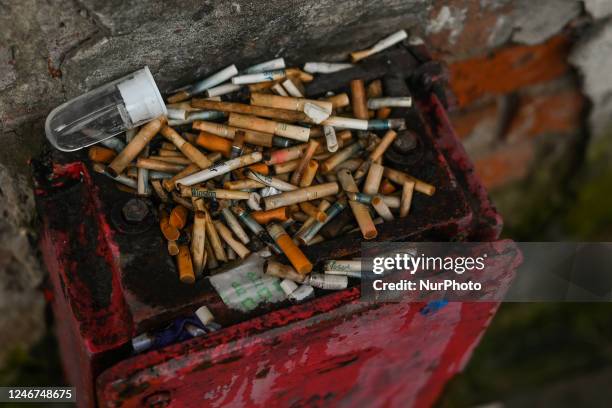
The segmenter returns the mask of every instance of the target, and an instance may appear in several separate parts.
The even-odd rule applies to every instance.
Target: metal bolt
[[[409,131],[405,131],[400,133],[393,143],[393,148],[399,152],[405,154],[417,147],[417,143],[418,136],[413,132]]]
[[[131,199],[126,203],[124,205],[122,209],[122,213],[126,221],[130,223],[140,223],[145,219],[149,212],[148,206],[143,200],[134,198],[136,199]]]

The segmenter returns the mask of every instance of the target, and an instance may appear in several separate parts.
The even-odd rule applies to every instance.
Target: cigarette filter
[[[348,287],[348,277],[341,275],[334,275],[314,273],[309,275],[305,282],[313,287],[322,289],[327,290],[340,290],[344,289]]]
[[[273,144],[273,139],[274,135],[272,134],[237,128],[222,124],[211,122],[199,121],[195,121],[192,128],[214,134],[230,140],[234,139],[236,131],[243,131],[245,134],[245,143],[266,147],[271,147]]]
[[[283,78],[287,76],[285,69],[280,69],[278,70],[274,70],[255,73],[236,76],[232,78],[232,84],[251,84],[270,81],[275,81]]]
[[[389,208],[384,201],[382,197],[378,196],[375,196],[371,201],[372,206],[379,215],[386,221],[392,221],[394,218]]]
[[[290,205],[313,200],[338,193],[339,189],[338,183],[332,182],[303,188],[296,190],[279,194],[274,196],[266,197],[264,200],[264,206],[266,210],[269,210]]]
[[[270,133],[292,139],[304,142],[308,141],[310,133],[310,129],[305,127],[297,126],[260,118],[253,116],[249,116],[235,113],[231,113],[229,119],[230,126],[234,126],[242,128],[250,129],[266,133]]]
[[[238,91],[242,88],[242,85],[238,85],[231,83],[226,83],[206,90],[206,96],[209,97],[220,96],[224,95]]]
[[[115,177],[121,173],[138,155],[159,131],[165,122],[165,118],[159,118],[151,121],[144,125],[132,140],[110,164],[107,169],[107,170],[111,176]]]
[[[174,256],[178,255],[179,251],[179,249],[178,245],[176,241],[167,241],[167,247],[169,255]]]
[[[214,223],[216,229],[223,239],[236,253],[242,259],[249,255],[250,251],[240,242],[236,240],[233,236],[231,231],[221,221],[217,220]]]
[[[305,106],[307,103],[311,103],[321,107],[330,114],[334,105],[330,102],[326,101],[321,101],[303,98],[287,97],[270,94],[256,93],[251,93],[251,104],[259,106],[263,106],[273,108],[284,109],[298,111],[304,111]]]
[[[189,91],[189,96],[196,95],[206,90],[216,86],[228,80],[238,74],[238,71],[235,65],[231,65],[203,80],[195,83]],[[169,100],[171,102],[175,102]]]
[[[248,74],[257,73],[267,71],[277,70],[285,68],[285,63],[284,58],[281,57],[260,63],[252,66],[244,70],[243,73]]]
[[[414,190],[415,190],[424,194],[431,196],[435,193],[435,188],[434,186],[415,178],[411,176],[406,173],[386,167],[384,172],[384,176],[395,183],[402,185],[406,182],[411,181],[415,182]]]
[[[351,103],[354,117],[358,119],[368,119],[368,110],[366,100],[366,94],[364,81],[359,79],[357,80],[353,80],[350,82],[351,96]]]
[[[304,153],[299,162],[290,179],[291,184],[295,185],[299,184],[302,177],[304,171],[306,167],[312,158],[315,152],[319,146],[319,142],[316,140],[310,140],[306,148]]]
[[[315,160],[310,160],[304,171],[301,179],[299,185],[301,187],[307,187],[311,185],[316,175],[318,167],[318,162]]]
[[[327,149],[329,152],[333,153],[337,151],[339,146],[336,134],[334,127],[328,125],[324,125],[326,126],[323,126]]]
[[[225,219],[226,223],[242,243],[246,245],[250,242],[250,238],[244,230],[231,210],[226,206],[222,210],[223,218]]]
[[[205,156],[196,148],[180,136],[175,130],[168,126],[161,129],[162,135],[171,142],[190,160],[201,168],[206,168],[212,165],[212,162]]]
[[[337,152],[322,163],[321,168],[323,172],[327,172],[332,170],[341,163],[345,161],[358,154],[363,147],[362,143],[359,141],[348,146]]]
[[[380,98],[374,98],[368,99],[367,106],[370,109],[376,110],[378,109],[390,107],[412,107],[412,97],[382,97]]]
[[[114,150],[108,148],[96,146],[89,147],[88,155],[90,160],[101,163],[107,164],[113,161],[117,154]]]
[[[289,260],[297,272],[302,275],[305,275],[311,272],[313,266],[300,249],[295,244],[280,224],[272,223],[267,225],[267,230],[271,236]]]
[[[305,276],[297,273],[293,267],[277,262],[271,260],[266,262],[264,270],[266,275],[277,277],[281,279],[288,279],[295,282],[301,283],[305,280]]]
[[[288,220],[290,216],[290,212],[289,207],[280,207],[275,209],[266,211],[255,211],[250,214],[256,222],[260,224],[267,224],[271,222],[276,221],[283,222]]]
[[[203,211],[205,215],[206,220],[205,224],[206,232],[206,243],[210,243],[211,248],[214,255],[214,259],[223,262],[227,262],[227,257],[217,230],[208,211]]]
[[[189,186],[209,180],[213,178],[227,173],[238,168],[244,167],[262,160],[262,154],[259,152],[254,152],[247,155],[240,156],[240,157],[216,164],[208,168],[195,173],[175,181],[176,185],[181,184]]]
[[[367,239],[374,239],[377,235],[377,231],[369,212],[368,207],[361,203],[354,201],[349,201],[349,205],[351,208],[364,238]],[[356,184],[349,170],[341,170],[336,174],[343,188],[347,192],[359,192]]]
[[[187,245],[179,245],[179,252],[177,256],[177,261],[179,274],[179,278],[182,283],[191,284],[195,283],[195,276],[192,262],[190,253]]]
[[[183,228],[186,224],[189,216],[189,211],[183,205],[178,205],[173,208],[170,214],[169,221],[170,225],[171,225],[179,230]]]
[[[196,316],[200,321],[205,326],[213,322],[214,322],[215,318],[207,306],[202,306],[196,310],[195,313]]]
[[[280,283],[281,288],[286,295],[288,296],[295,291],[298,287],[298,286],[294,281],[287,279],[283,279]]]
[[[224,157],[229,158],[231,152],[232,146],[232,142],[229,140],[213,134],[201,131],[197,139],[196,140],[196,144],[210,151],[218,152],[222,153]]]
[[[333,109],[337,109],[345,107],[349,105],[350,104],[350,100],[347,94],[346,93],[342,93],[340,94],[331,96],[323,99],[324,100],[332,103]]]
[[[194,220],[191,243],[191,253],[194,270],[194,274],[199,277],[202,273],[206,262],[205,242],[206,240],[205,228],[206,218],[204,213],[197,211],[194,216]]]
[[[404,30],[400,30],[376,43],[375,45],[368,49],[354,52],[350,54],[352,62],[354,63],[360,60],[377,53],[398,43],[402,41],[407,38],[407,34]]]
[[[280,191],[291,191],[296,190],[299,188],[292,184],[286,182],[274,177],[264,175],[250,170],[246,172],[246,175],[249,179],[257,181],[266,185],[267,186],[273,187]]]
[[[363,188],[363,193],[373,195],[378,193],[379,188],[382,178],[384,170],[384,166],[377,163],[371,163],[368,174],[364,183]]]
[[[368,130],[368,120],[336,116],[330,116],[327,120],[323,121],[322,124],[332,126],[336,128],[340,128],[360,130]]]
[[[318,62],[308,62],[304,65],[303,70],[309,73],[321,73],[325,74],[337,72],[346,69],[353,67],[353,64],[347,63],[340,63]]]
[[[292,161],[300,158],[307,146],[307,143],[298,145],[274,151],[270,153],[268,158],[265,160],[265,164],[272,165]],[[297,160],[296,165],[300,162]]]
[[[408,180],[403,183],[403,187],[402,192],[400,208],[400,217],[405,217],[408,215],[410,208],[414,189],[415,189],[416,184],[413,180]]]
[[[289,78],[282,82],[282,87],[286,90],[289,95],[295,97],[302,98],[304,97],[303,90],[300,90],[300,89],[296,84],[294,79]]]

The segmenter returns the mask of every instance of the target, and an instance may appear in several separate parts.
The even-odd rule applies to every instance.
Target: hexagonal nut
[[[149,213],[148,205],[144,201],[140,199],[134,198],[125,203],[122,209],[122,213],[125,220],[130,223],[140,223],[146,218]]]

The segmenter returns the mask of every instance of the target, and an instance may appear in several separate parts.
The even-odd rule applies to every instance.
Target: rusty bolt
[[[399,133],[398,137],[395,140],[392,147],[400,153],[405,154],[416,148],[418,141],[417,142],[418,136],[414,132],[408,131],[404,131]]]
[[[145,219],[149,212],[148,206],[143,200],[134,198],[125,203],[122,209],[123,216],[127,222],[132,223],[140,223]]]

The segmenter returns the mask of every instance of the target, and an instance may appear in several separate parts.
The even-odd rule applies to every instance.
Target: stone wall
[[[240,67],[281,54],[290,60],[342,60],[347,51],[362,47],[401,27],[423,37],[437,57],[449,62],[457,102],[453,114],[455,126],[476,163],[477,170],[495,196],[511,232],[524,239],[537,229],[548,237],[563,236],[558,224],[551,223],[552,214],[563,210],[574,211],[574,219],[580,220],[580,208],[566,209],[571,196],[587,209],[591,204],[575,186],[582,185],[594,160],[606,164],[612,105],[612,38],[612,2],[605,0],[456,0],[308,1],[274,0],[266,2],[247,0],[219,1],[173,0],[44,0],[0,1],[0,176],[12,186],[1,194],[0,215],[3,208],[9,209],[0,224],[0,333],[11,331],[11,338],[0,338],[3,352],[20,343],[33,343],[42,329],[42,297],[38,289],[42,276],[27,238],[36,231],[32,224],[31,194],[27,181],[27,159],[38,153],[44,141],[43,125],[46,114],[59,103],[84,91],[148,64],[164,91],[237,62]]]

